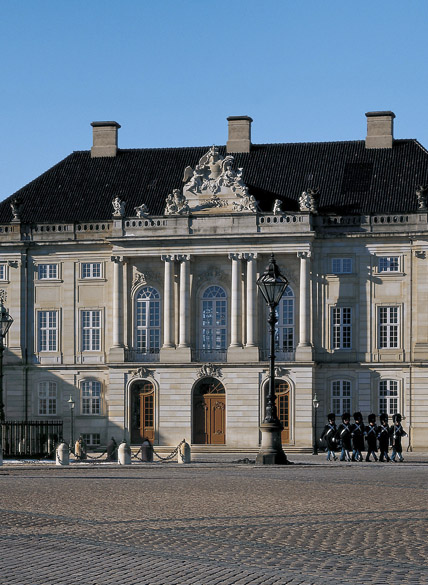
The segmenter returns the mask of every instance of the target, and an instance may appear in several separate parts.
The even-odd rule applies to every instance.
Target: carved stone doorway
[[[140,380],[133,383],[131,387],[131,443],[138,444],[147,438],[153,443],[155,438],[154,414],[155,398],[153,385],[150,381]]]
[[[193,444],[220,445],[225,444],[226,440],[226,401],[225,390],[222,384],[214,378],[203,378],[194,389],[193,400]]]

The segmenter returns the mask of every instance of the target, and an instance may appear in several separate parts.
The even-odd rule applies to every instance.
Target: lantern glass
[[[0,335],[3,339],[5,337],[13,322],[13,319],[9,314],[6,308],[2,305],[1,304],[0,311],[1,315],[0,316]]]
[[[270,306],[277,306],[281,299],[288,285],[288,280],[280,272],[275,260],[273,252],[272,252],[269,264],[266,268],[265,272],[261,275],[257,281],[257,284],[266,302]]]

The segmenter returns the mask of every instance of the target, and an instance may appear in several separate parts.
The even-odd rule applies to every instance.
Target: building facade
[[[118,123],[94,121],[92,150],[75,152],[0,204],[0,288],[7,293],[6,305],[15,322],[8,333],[4,362],[4,400],[7,419],[34,420],[63,419],[67,438],[70,421],[69,397],[75,401],[75,434],[82,434],[89,445],[103,447],[111,436],[139,445],[145,436],[160,446],[174,446],[183,438],[195,445],[210,445],[220,449],[258,449],[268,377],[268,311],[255,285],[272,252],[289,285],[278,307],[276,374],[277,403],[285,450],[310,449],[313,439],[315,392],[319,400],[318,423],[321,428],[327,412],[402,413],[412,450],[428,448],[428,288],[428,210],[428,152],[415,140],[393,140],[393,112],[368,112],[366,141],[298,144],[260,145],[251,143],[251,117],[230,117],[227,146],[171,149],[118,149]]]

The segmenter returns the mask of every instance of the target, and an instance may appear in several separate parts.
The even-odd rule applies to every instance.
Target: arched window
[[[339,416],[346,412],[351,412],[351,382],[348,380],[333,380],[331,388],[331,406],[332,412]]]
[[[201,360],[220,360],[225,359],[225,354],[227,346],[227,295],[225,291],[221,286],[213,285],[207,288],[204,292],[201,299]]]
[[[140,289],[135,296],[135,339],[134,343],[135,351],[140,354],[158,354],[160,349],[161,324],[160,326],[161,314],[160,309],[161,307],[160,294],[154,287],[147,286]]]
[[[291,288],[287,286],[279,303],[276,309],[276,313],[278,320],[275,332],[275,338],[276,352],[279,357],[281,353],[288,353],[293,352],[295,348],[294,321],[294,294]]]
[[[384,413],[390,415],[396,414],[398,410],[399,395],[398,382],[397,380],[381,380],[379,383],[379,412]]]

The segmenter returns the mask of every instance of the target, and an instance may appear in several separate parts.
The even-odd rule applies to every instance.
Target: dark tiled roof
[[[251,193],[259,200],[262,210],[270,212],[275,198],[283,200],[283,210],[298,210],[298,198],[302,191],[309,188],[320,188],[319,213],[336,213],[361,214],[417,211],[415,186],[428,183],[428,152],[415,140],[396,140],[392,149],[366,149],[364,141],[252,145],[251,153],[235,154],[235,168],[244,168],[243,177]],[[89,151],[76,151],[0,204],[0,222],[9,222],[12,218],[10,199],[18,195],[22,201],[21,221],[26,222],[44,222],[109,220],[112,216],[112,198],[117,195],[126,202],[126,215],[134,215],[134,207],[146,203],[152,215],[163,214],[165,198],[175,188],[181,188],[184,168],[189,165],[194,167],[210,147],[151,149],[120,149],[115,158],[91,158]],[[219,147],[220,153],[225,155],[225,147]]]

